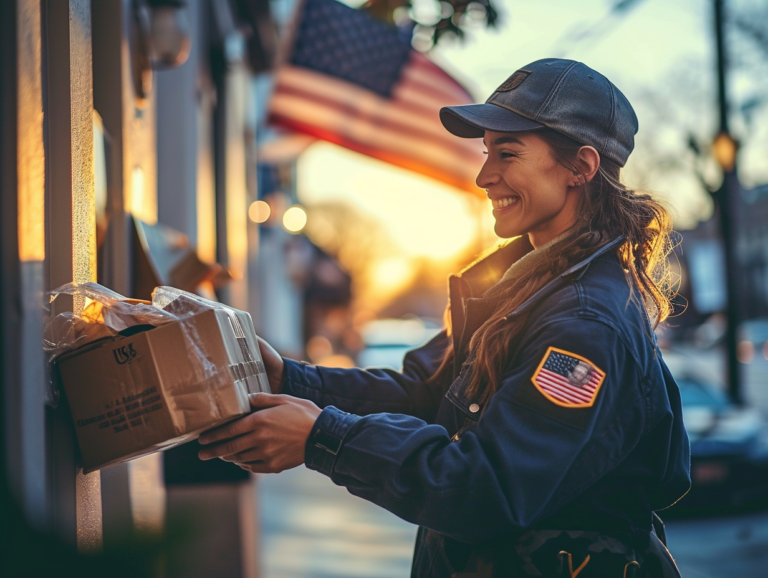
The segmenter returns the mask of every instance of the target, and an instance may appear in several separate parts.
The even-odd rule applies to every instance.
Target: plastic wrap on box
[[[62,286],[49,293],[51,303],[60,295],[67,295],[86,298],[87,303],[81,313],[64,312],[53,317],[46,325],[43,340],[43,346],[51,361],[63,353],[77,349],[94,341],[115,336],[131,327],[146,325],[157,327],[175,320],[175,316],[146,302],[131,300],[95,282],[86,283],[70,283]]]
[[[250,316],[246,313],[170,287],[158,287],[153,295],[153,303],[132,301],[94,283],[64,286],[51,293],[87,297],[87,305],[80,314],[63,313],[54,317],[46,328],[44,346],[56,363],[69,400],[83,459],[84,471],[90,471],[194,439],[203,431],[250,412],[248,394],[270,390]]]
[[[229,367],[235,378],[245,380],[249,391],[254,392],[270,392],[270,387],[260,353],[258,342],[250,315],[246,312],[234,309],[191,293],[171,287],[161,286],[154,290],[152,296],[152,304],[166,311],[181,319],[188,316],[197,314],[207,309],[214,309],[223,311],[229,316],[229,320],[243,356],[244,362]]]

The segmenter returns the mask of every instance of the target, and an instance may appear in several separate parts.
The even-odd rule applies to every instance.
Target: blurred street
[[[725,578],[738,577],[763,578],[768,577],[768,512],[747,515],[671,521],[666,524],[668,543],[684,578]]]
[[[326,477],[302,466],[276,475],[261,475],[258,479],[261,526],[261,578],[395,578],[409,575],[416,531],[416,527],[399,519],[385,510],[348,493],[346,489],[336,486]]]
[[[262,578],[401,578],[409,575],[416,528],[382,509],[351,495],[344,488],[336,487],[328,478],[302,467],[272,476],[259,477],[262,538]],[[768,577],[768,512],[738,516],[673,520],[666,523],[669,546],[685,578]]]
[[[712,384],[725,389],[725,360],[721,351],[698,349],[691,345],[677,345],[673,352],[665,353],[664,357],[674,374],[679,375],[682,370],[686,369]],[[756,406],[764,416],[768,417],[768,361],[758,351],[749,363],[742,364],[743,378],[743,392],[745,404]]]
[[[262,578],[401,578],[409,575],[416,528],[382,509],[351,495],[344,488],[336,487],[328,478],[302,467],[272,476],[259,477],[262,541]],[[768,512],[738,516],[671,520],[666,523],[669,546],[677,561],[684,578],[768,577]]]

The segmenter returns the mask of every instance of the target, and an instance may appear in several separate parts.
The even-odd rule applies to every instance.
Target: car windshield
[[[728,404],[727,399],[723,393],[711,386],[685,379],[677,381],[680,390],[683,406],[692,407],[692,406],[705,407],[718,410],[725,408]]]

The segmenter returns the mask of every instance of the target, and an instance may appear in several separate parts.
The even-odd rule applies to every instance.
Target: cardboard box
[[[59,358],[57,364],[61,381],[69,402],[85,473],[196,439],[201,432],[251,412],[247,394],[270,390],[250,317],[247,313],[223,307],[202,309],[197,313],[158,327],[144,326],[129,328],[123,335],[92,343]]]

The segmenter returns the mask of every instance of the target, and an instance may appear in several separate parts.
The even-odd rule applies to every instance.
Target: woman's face
[[[580,190],[577,176],[555,160],[548,144],[533,131],[520,133],[505,133],[485,131],[484,141],[487,151],[487,159],[476,179],[477,186],[486,190],[492,202],[496,234],[505,239],[526,234],[535,248],[553,239],[573,225],[576,220]]]

